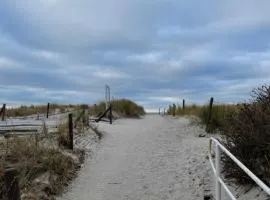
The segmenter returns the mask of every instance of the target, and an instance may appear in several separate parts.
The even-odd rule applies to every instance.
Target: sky
[[[0,103],[6,103],[10,105],[54,103],[84,103],[91,104],[104,99],[105,84],[110,85],[112,98],[130,98],[150,111],[166,107],[171,103],[180,103],[185,98],[187,104],[205,104],[213,96],[216,102],[223,103],[238,103],[249,99],[252,89],[270,82],[270,0],[203,0],[148,0],[33,0],[0,0]]]

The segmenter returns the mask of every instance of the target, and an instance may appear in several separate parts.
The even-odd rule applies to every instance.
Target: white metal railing
[[[270,188],[265,184],[254,174],[243,164],[228,150],[216,139],[214,138],[210,138],[209,149],[209,159],[210,163],[215,175],[215,199],[217,200],[221,200],[221,186],[223,187],[225,191],[229,196],[232,200],[236,200],[236,198],[229,189],[220,176],[220,152],[222,151],[234,161],[248,176],[256,182],[258,186],[262,188],[269,196],[270,194]],[[211,152],[212,152],[212,146],[213,142],[215,145],[215,165],[214,165]]]

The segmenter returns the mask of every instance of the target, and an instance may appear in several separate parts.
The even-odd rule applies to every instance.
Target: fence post
[[[72,114],[69,114],[69,149],[73,150],[73,125]]]
[[[16,169],[12,168],[6,168],[4,174],[5,189],[7,197],[7,200],[21,200],[20,194],[20,190],[18,181],[17,177],[17,173]]]
[[[216,172],[215,182],[216,186],[216,200],[221,200],[221,185],[219,181],[220,173],[220,150],[218,146],[218,144],[216,144],[215,154],[215,158]]]
[[[48,103],[47,106],[47,120],[49,116],[49,111],[50,103]]]
[[[109,116],[110,118],[110,124],[112,124],[112,104],[110,104]]]
[[[176,106],[177,105],[173,104],[173,116],[175,116],[176,112]]]
[[[185,99],[183,99],[183,105],[182,110],[183,108],[183,112],[185,115]]]
[[[6,120],[5,119],[6,105],[7,104],[3,104],[2,113],[2,121]]]
[[[212,118],[212,111],[214,99],[212,96],[210,100],[209,110],[207,123],[206,132],[212,132],[211,122]]]

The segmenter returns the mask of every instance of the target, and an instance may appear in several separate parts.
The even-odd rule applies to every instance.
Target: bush
[[[254,90],[252,95],[253,99],[248,103],[240,104],[238,111],[227,119],[227,124],[224,128],[223,132],[224,136],[224,142],[228,149],[245,165],[260,178],[268,184],[270,180],[270,109],[270,86],[264,86]],[[224,165],[226,177],[235,179],[239,183],[245,184],[246,183],[250,183],[251,181],[240,168],[235,165],[228,157],[224,157]]]

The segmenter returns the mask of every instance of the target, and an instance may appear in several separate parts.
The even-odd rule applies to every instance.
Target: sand
[[[99,125],[99,129],[106,133],[93,157],[87,160],[77,179],[70,186],[67,193],[58,199],[65,200],[102,200],[114,200],[129,199],[144,200],[179,199],[188,200],[186,199],[202,200],[205,189],[210,189],[211,171],[206,157],[208,145],[208,139],[197,137],[198,132],[201,132],[198,127],[189,127],[189,120],[184,118],[176,119],[152,115],[139,120],[131,119],[122,119],[111,125],[103,123]]]

